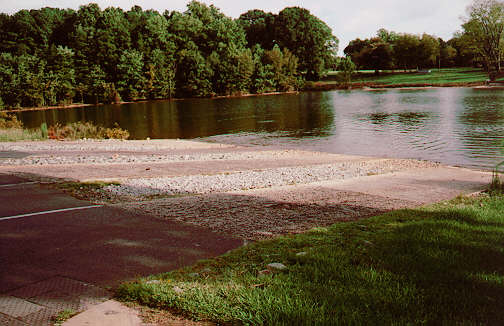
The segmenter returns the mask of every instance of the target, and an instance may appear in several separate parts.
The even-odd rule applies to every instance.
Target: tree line
[[[463,67],[475,65],[477,57],[475,53],[463,39],[461,35],[457,34],[447,42],[442,39],[425,33],[421,35],[417,35],[405,33],[398,33],[384,29],[380,29],[375,37],[363,40],[359,39],[353,40],[349,44],[344,50],[345,55],[351,59],[358,69],[371,69],[376,71],[390,69],[426,69],[436,67],[448,68],[451,67]]]
[[[75,102],[92,103],[111,103],[123,100],[169,98],[174,97],[201,97],[294,90],[300,88],[305,80],[317,80],[335,61],[339,41],[326,24],[302,7],[288,7],[276,14],[255,10],[248,11],[236,19],[225,16],[218,8],[192,0],[184,12],[144,10],[136,5],[128,11],[113,7],[102,10],[97,4],[82,5],[78,10],[49,8],[37,10],[22,10],[12,15],[0,14],[0,107],[48,106]]]
[[[421,35],[398,33],[384,29],[378,30],[376,36],[368,39],[354,39],[344,50],[346,57],[351,59],[357,69],[372,69],[376,71],[387,69],[424,69],[436,67],[442,68],[475,66],[484,68],[488,71],[500,71],[504,45],[504,2],[496,0],[475,0],[467,9],[467,17],[463,18],[462,30],[454,34],[453,38],[447,41],[425,33]]]

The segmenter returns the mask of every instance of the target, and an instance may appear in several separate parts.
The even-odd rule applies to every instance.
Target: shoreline
[[[476,82],[432,83],[408,83],[388,84],[384,84],[369,82],[355,82],[346,87],[340,85],[335,83],[316,82],[313,86],[304,90],[305,91],[321,91],[344,90],[352,90],[369,89],[373,90],[388,89],[402,89],[425,88],[442,88],[465,87],[484,87],[486,82]],[[495,88],[493,87],[487,87],[490,88]]]
[[[175,101],[179,101],[195,99],[208,99],[212,100],[215,99],[238,98],[255,97],[264,96],[287,95],[292,95],[304,91],[302,90],[298,91],[276,92],[271,92],[258,94],[248,93],[250,94],[230,95],[226,95],[206,97],[189,97],[177,98],[155,99],[141,99],[133,101],[123,101],[115,103],[101,103],[95,104],[81,103],[77,103],[66,105],[47,106],[39,107],[30,107],[14,109],[5,108],[2,112],[0,109],[0,112],[13,113],[31,111],[42,111],[56,109],[66,109],[86,107],[110,105],[120,105],[137,103],[158,102]]]
[[[282,95],[294,95],[302,92],[319,91],[346,90],[369,90],[392,89],[403,89],[445,87],[475,87],[483,89],[501,89],[504,87],[498,87],[486,86],[485,82],[426,83],[418,83],[384,84],[368,82],[355,82],[346,87],[335,83],[326,83],[318,81],[311,86],[298,91],[276,92],[271,92],[258,94],[248,93],[250,94],[228,95],[214,96],[201,98],[195,97],[172,98],[162,99],[142,99],[134,101],[127,101],[115,103],[100,103],[96,104],[76,103],[68,105],[64,105],[37,107],[31,107],[15,109],[11,109],[7,108],[0,112],[13,113],[31,111],[42,111],[56,109],[66,109],[108,105],[117,105],[152,102],[181,101],[195,99],[216,99],[239,98]]]

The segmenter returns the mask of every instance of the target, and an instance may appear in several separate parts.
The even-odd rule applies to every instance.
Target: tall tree
[[[322,21],[318,18],[312,15],[307,9],[296,7],[290,7],[282,10],[275,19],[275,39],[281,48],[288,48],[299,60],[299,67],[300,71],[306,72],[306,80],[318,80],[326,71],[329,65],[334,62],[337,54],[338,44],[338,39],[332,34],[332,30]]]
[[[472,45],[484,59],[488,69],[501,71],[501,58],[503,41],[504,25],[504,2],[496,0],[476,0],[467,8],[468,16],[462,26],[466,37],[470,40]]]
[[[436,66],[436,62],[440,52],[440,46],[439,41],[437,38],[425,33],[424,33],[420,39],[420,41],[417,52],[418,58],[418,66],[421,68],[427,68]]]
[[[474,47],[470,44],[471,40],[464,36],[465,34],[461,32],[455,32],[453,38],[448,41],[446,45],[450,46],[456,50],[455,65],[461,67],[473,66],[477,60],[478,54]]]
[[[344,49],[344,53],[348,58],[349,56],[358,69],[366,68],[367,63],[367,59],[365,57],[363,50],[370,47],[370,42],[368,39],[364,40],[357,38],[357,39],[350,41],[349,45]]]
[[[271,13],[267,13],[261,10],[256,9],[250,10],[239,16],[238,22],[245,31],[248,47],[251,48],[258,43],[263,49],[273,49],[275,38],[275,16]]]
[[[411,34],[400,34],[398,38],[394,43],[394,56],[396,61],[396,65],[401,68],[405,69],[417,68],[419,64],[418,56],[418,52],[420,45],[420,39],[418,36]]]

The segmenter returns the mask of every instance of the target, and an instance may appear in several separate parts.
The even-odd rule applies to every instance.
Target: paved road
[[[240,240],[216,234],[204,229],[167,221],[161,221],[149,216],[127,212],[117,208],[97,206],[92,203],[75,199],[59,191],[9,175],[0,175],[0,297],[0,325],[7,324],[26,323],[31,325],[46,324],[50,315],[67,308],[69,304],[75,310],[84,308],[87,304],[102,301],[111,295],[102,289],[125,280],[171,270],[194,262],[198,260],[221,254],[242,244]],[[72,209],[53,212],[62,209]]]

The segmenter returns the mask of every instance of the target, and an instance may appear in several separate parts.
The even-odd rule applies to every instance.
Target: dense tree
[[[131,100],[137,98],[142,95],[141,93],[144,88],[145,77],[143,73],[144,62],[143,59],[143,54],[137,50],[124,50],[119,59],[119,63],[117,66],[118,79],[117,86],[117,90],[123,99]]]
[[[420,39],[418,36],[410,34],[400,34],[396,41],[394,43],[394,55],[397,67],[405,69],[417,68],[419,61],[417,56],[418,50],[420,46]]]
[[[424,33],[420,39],[420,41],[417,52],[417,66],[420,68],[427,68],[436,66],[440,51],[440,46],[438,38],[435,37],[428,34]]]
[[[250,48],[257,44],[258,44],[264,49],[270,49],[273,47],[275,39],[275,17],[277,16],[271,13],[267,13],[261,10],[255,9],[256,10],[251,10],[243,14],[239,17],[238,22],[242,27],[246,34],[246,38],[248,45]]]
[[[350,41],[349,45],[344,49],[344,53],[348,58],[349,56],[358,69],[364,69],[366,64],[365,56],[363,56],[364,52],[363,51],[367,48],[371,46],[369,40],[362,40],[358,38],[357,39]]]
[[[453,37],[446,44],[456,50],[456,56],[454,60],[456,66],[473,66],[477,60],[478,55],[476,51],[472,46],[467,38],[464,34],[460,32],[456,32]]]
[[[443,66],[444,67],[452,67],[456,65],[457,50],[442,39],[438,37],[439,48],[438,63],[439,67]]]
[[[386,42],[380,37],[375,37],[375,38],[363,40],[357,39],[353,41],[345,48],[344,52],[351,60],[354,63],[361,69],[374,69],[377,75],[380,71],[378,70],[389,69],[393,66],[393,52],[392,45]]]
[[[280,11],[275,20],[275,39],[280,47],[289,49],[299,60],[299,70],[306,72],[307,80],[317,80],[324,74],[331,63],[334,62],[338,48],[338,39],[332,35],[331,29],[322,21],[313,15],[306,9],[295,7],[290,7]]]
[[[339,80],[342,85],[347,86],[349,85],[352,79],[352,76],[356,69],[356,66],[352,61],[350,57],[342,57],[344,58],[339,58],[337,66]]]
[[[47,8],[36,10],[22,10],[13,15],[0,14],[0,98],[7,107],[68,104],[75,100],[92,103],[106,103],[143,98],[170,98],[174,96],[209,96],[297,89],[301,79],[298,69],[301,62],[291,49],[275,41],[276,23],[280,23],[279,31],[290,30],[282,42],[292,47],[301,44],[305,72],[311,76],[321,73],[334,51],[335,39],[326,25],[308,12],[299,8],[291,8],[282,13],[282,18],[256,10],[246,13],[236,20],[227,17],[216,7],[192,0],[184,12],[166,12],[162,14],[136,6],[127,11],[112,6],[103,10],[95,3],[82,6],[76,11]],[[299,32],[296,25],[301,23]]]
[[[399,38],[399,34],[393,31],[389,31],[383,28],[382,28],[377,31],[377,37],[381,39],[383,42],[392,44],[393,43]]]
[[[75,95],[75,83],[74,52],[70,48],[61,46],[56,47],[52,45],[49,52],[47,68],[45,73],[47,81],[46,90],[44,96],[46,99],[47,105],[66,104],[71,103],[73,98]]]
[[[475,0],[472,5],[468,7],[468,17],[463,25],[465,36],[473,47],[482,57],[486,63],[486,67],[490,70],[494,69],[500,71],[501,67],[502,42],[504,33],[504,2],[495,0]]]

